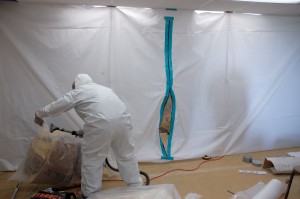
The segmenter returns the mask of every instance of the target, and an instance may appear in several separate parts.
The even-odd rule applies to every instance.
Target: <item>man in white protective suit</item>
[[[119,98],[112,89],[94,83],[90,76],[86,74],[78,74],[72,86],[72,90],[56,101],[45,106],[35,112],[35,123],[42,126],[44,121],[43,118],[50,116],[56,116],[73,108],[76,112],[85,122],[83,129],[82,160],[81,170],[82,174],[81,185],[82,198],[87,198],[92,193],[101,191],[102,187],[102,183],[103,165],[111,147],[114,153],[121,176],[128,186],[140,186],[144,184],[140,176],[134,148],[131,121],[125,104]]]

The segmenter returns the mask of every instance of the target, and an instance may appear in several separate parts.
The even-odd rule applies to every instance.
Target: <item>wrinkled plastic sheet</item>
[[[96,193],[90,196],[89,199],[181,199],[181,198],[174,185],[172,184],[163,184],[159,185],[142,186],[138,187],[123,187],[106,190],[102,191],[103,192]]]
[[[32,131],[35,127],[33,121],[33,111],[58,98],[69,90],[76,74],[86,71],[99,84],[111,87],[128,105],[132,117],[133,131],[138,161],[161,161],[162,152],[157,134],[160,109],[166,89],[166,75],[164,54],[165,16],[171,14],[168,10],[137,8],[103,8],[81,5],[22,4],[0,1],[0,71],[1,109],[0,170],[15,170],[25,156],[24,152],[31,143]],[[176,160],[197,158],[207,154],[213,156],[296,147],[300,142],[299,130],[300,126],[300,92],[299,85],[300,61],[299,57],[300,41],[300,17],[274,16],[263,15],[259,16],[230,13],[208,13],[198,14],[191,10],[179,10],[171,13],[174,18],[172,47],[173,67],[173,87],[176,98],[176,113],[170,154]],[[81,118],[71,111],[57,118],[46,118],[69,129],[80,127]]]
[[[47,129],[46,131],[47,127],[39,128],[37,135],[34,138],[25,158],[20,165],[15,173],[11,176],[10,180],[15,180],[25,182],[40,184],[46,184],[51,185],[54,187],[68,187],[80,185],[81,177],[81,140],[71,135],[64,132],[59,131],[55,131],[51,134]]]

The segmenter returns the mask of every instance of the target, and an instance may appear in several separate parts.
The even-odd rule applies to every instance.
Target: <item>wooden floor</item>
[[[243,154],[237,155],[225,156],[217,160],[213,160],[205,161],[201,159],[188,160],[184,161],[174,161],[166,163],[140,163],[140,169],[148,173],[151,179],[151,185],[164,184],[173,184],[183,199],[189,193],[197,193],[203,196],[201,199],[230,199],[233,195],[232,193],[248,189],[256,184],[260,181],[266,184],[273,179],[277,179],[284,182],[289,178],[289,174],[274,175],[271,171],[263,169],[260,167],[256,167],[249,163],[243,162]],[[14,172],[0,172],[0,199],[10,199],[18,182],[7,180]],[[288,152],[300,151],[300,148],[291,148],[287,149],[260,152],[248,153],[252,158],[263,162],[266,157],[286,156]],[[45,185],[41,185],[22,183],[15,197],[17,199],[30,198],[30,195],[49,186]],[[300,199],[300,176],[295,176],[290,192],[289,199]],[[103,190],[126,185],[121,181],[111,181],[105,173],[103,184]],[[262,170],[267,171],[267,175],[241,174],[237,171],[241,169],[244,170]],[[159,176],[174,169],[179,169],[190,170],[192,171],[174,171],[160,177]],[[80,187],[76,187],[68,190],[76,192],[80,192]],[[119,178],[115,176],[113,179]]]

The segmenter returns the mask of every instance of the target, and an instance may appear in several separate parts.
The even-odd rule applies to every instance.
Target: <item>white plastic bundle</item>
[[[146,186],[134,187],[123,187],[105,190],[97,193],[92,194],[89,198],[94,199],[181,199],[181,198],[173,184],[163,184],[159,185]]]
[[[34,138],[25,158],[20,165],[15,173],[11,176],[10,180],[14,180],[39,184],[46,184],[51,185],[54,187],[69,187],[73,186],[80,185],[81,175],[81,139],[64,132],[59,131],[55,131],[52,133],[49,132],[46,127],[39,128],[37,135]]]

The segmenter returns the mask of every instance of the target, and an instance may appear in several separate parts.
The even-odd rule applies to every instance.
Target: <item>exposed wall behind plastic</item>
[[[158,133],[159,119],[159,111],[165,92],[166,81],[164,59],[164,16],[174,16],[173,37],[173,87],[176,97],[176,113],[171,154],[175,160],[200,157],[205,154],[220,155],[300,146],[300,88],[300,17],[256,16],[237,14],[197,14],[192,11],[173,11],[127,8],[98,8],[90,6],[72,6],[0,2],[0,83],[1,98],[0,108],[1,112],[0,123],[0,170],[14,170],[25,155],[37,128],[33,121],[35,110],[53,101],[69,90],[77,73],[88,73],[98,83],[113,88],[127,104],[132,115],[137,152],[140,161],[159,161],[161,156]],[[83,123],[72,110],[56,118],[48,118],[47,122],[68,129],[79,129]]]

